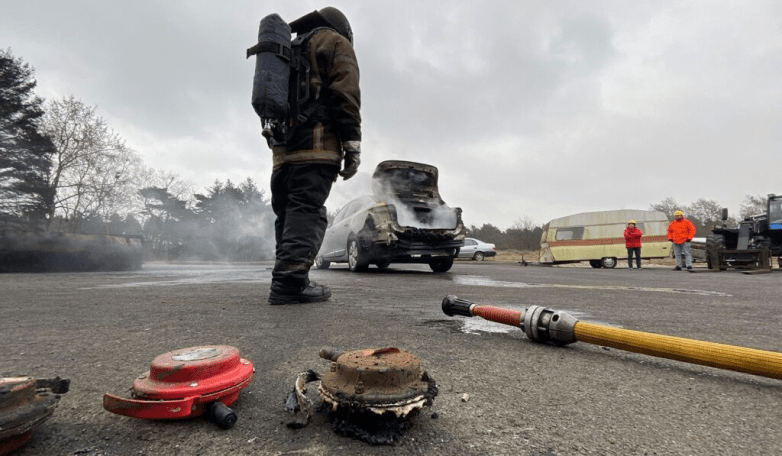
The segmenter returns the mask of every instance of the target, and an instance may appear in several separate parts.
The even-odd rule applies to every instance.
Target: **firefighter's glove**
[[[360,164],[360,141],[349,141],[344,143],[344,161],[343,168],[339,173],[343,178],[343,180],[347,180],[354,176],[357,172]]]

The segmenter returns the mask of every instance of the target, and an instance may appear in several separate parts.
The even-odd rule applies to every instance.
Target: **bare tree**
[[[56,214],[67,221],[67,228],[72,231],[77,230],[80,221],[97,216],[107,218],[125,203],[127,195],[137,188],[134,180],[141,163],[137,155],[125,145],[124,139],[110,129],[104,119],[96,115],[96,107],[90,107],[71,96],[47,102],[42,131],[52,139],[56,149],[49,181],[50,187],[56,192],[54,202],[48,217],[50,224]]]
[[[681,209],[681,206],[677,203],[673,197],[667,197],[660,202],[655,204],[651,204],[649,209],[663,212],[667,216],[669,220],[673,220],[675,210]]]
[[[531,217],[525,215],[515,221],[511,227],[511,228],[521,230],[528,230],[526,231],[532,230],[537,227],[534,221]]]
[[[767,198],[760,195],[746,195],[739,208],[739,214],[742,219],[756,215],[766,213]]]
[[[709,222],[716,222],[721,220],[722,207],[716,200],[708,200],[704,198],[699,198],[698,200],[686,207],[686,212],[692,217],[696,218],[705,224]]]

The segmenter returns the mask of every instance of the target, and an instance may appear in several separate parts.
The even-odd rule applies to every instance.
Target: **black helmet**
[[[291,31],[298,34],[306,33],[318,27],[327,27],[333,29],[346,38],[353,44],[353,33],[349,22],[345,15],[339,10],[333,7],[325,7],[320,10],[309,13],[295,20],[290,23]]]

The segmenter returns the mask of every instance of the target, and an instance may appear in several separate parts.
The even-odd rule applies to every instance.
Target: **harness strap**
[[[287,61],[291,60],[292,53],[291,48],[280,43],[271,41],[264,41],[258,43],[250,48],[247,49],[246,54],[246,59],[261,52],[270,52],[275,54]]]

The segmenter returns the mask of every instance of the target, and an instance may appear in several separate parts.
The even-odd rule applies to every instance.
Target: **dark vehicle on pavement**
[[[449,270],[463,243],[465,232],[460,209],[447,206],[440,196],[438,189],[438,170],[434,166],[418,163],[396,160],[379,163],[372,177],[373,195],[362,196],[347,203],[336,215],[327,228],[322,246],[315,260],[315,265],[320,269],[327,269],[332,262],[347,262],[351,271],[357,272],[364,271],[372,264],[381,269],[387,268],[391,263],[426,263],[435,272],[444,272]]]
[[[55,232],[40,232],[0,230],[0,272],[34,272],[99,271],[123,271],[142,269],[143,243],[143,236],[86,234]]]
[[[461,247],[458,257],[461,258],[469,258],[478,261],[482,261],[487,257],[493,257],[497,254],[495,245],[491,243],[487,243],[473,238],[465,238],[463,247]]]
[[[712,229],[706,240],[706,257],[708,269],[724,271],[729,267],[740,269],[772,269],[771,261],[773,257],[777,257],[778,266],[782,267],[782,195],[768,194],[765,213],[760,214],[746,218],[738,223],[738,228],[729,228],[725,224],[728,217],[727,209],[723,209],[723,225]]]

